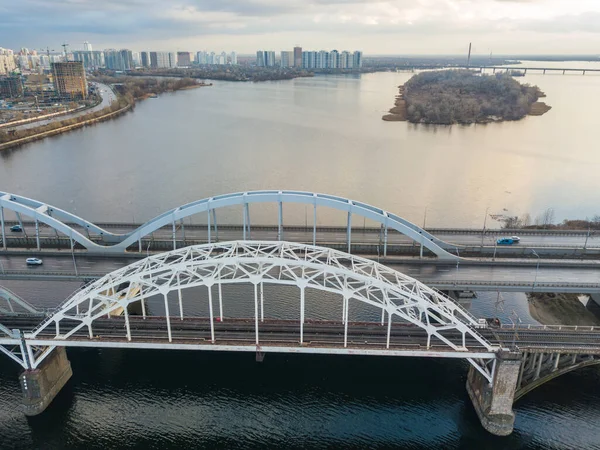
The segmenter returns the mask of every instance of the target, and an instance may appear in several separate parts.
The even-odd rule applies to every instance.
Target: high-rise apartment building
[[[330,52],[329,59],[329,64],[328,68],[336,69],[339,68],[339,53],[337,50],[333,50]]]
[[[150,52],[150,68],[170,68],[169,56],[169,52]]]
[[[124,71],[133,69],[134,67],[132,51],[127,49],[117,50],[112,49],[104,50],[105,65],[107,69],[118,71]]]
[[[296,46],[298,47],[294,47],[293,51],[294,59],[294,67],[301,67],[302,65],[302,47]]]
[[[169,66],[167,67],[172,68],[176,68],[177,66],[177,54],[174,52],[169,52],[168,54]]]
[[[177,66],[180,67],[188,67],[191,65],[192,61],[192,57],[190,52],[177,52]]]
[[[275,51],[266,51],[265,54],[265,62],[266,66],[271,67],[275,66],[275,61],[276,63],[275,56]]]
[[[347,69],[352,68],[352,59],[349,52],[347,51],[342,51],[339,56],[339,63],[338,68],[341,69]]]
[[[355,51],[353,54],[353,67],[356,68],[361,68],[362,66],[362,52],[360,51]]]
[[[140,65],[145,68],[151,67],[150,52],[146,51],[143,51],[141,52],[140,53]]]
[[[17,67],[15,60],[14,54],[12,50],[0,48],[0,74],[8,74],[13,72]]]
[[[83,50],[85,51],[89,51],[89,52],[93,51],[92,46],[88,41],[85,41],[83,44]]]
[[[56,92],[61,96],[73,98],[87,98],[88,92],[88,87],[83,62],[79,61],[75,61],[71,62],[64,62],[52,63],[51,66],[53,77],[53,81]]]
[[[207,64],[207,52],[205,51],[198,51],[196,54],[196,64],[203,65]]]
[[[73,51],[73,55],[74,61],[78,61],[83,62],[84,68],[94,70],[105,66],[105,61],[104,52],[100,51],[90,51],[84,50],[82,51]]]
[[[235,65],[237,65],[237,54],[234,50],[230,55],[230,64]]]
[[[312,68],[316,68],[317,52],[315,51],[304,51],[302,54],[302,68],[306,68],[310,69]]]
[[[281,51],[281,67],[292,67],[293,65],[294,60],[293,51]]]
[[[266,64],[265,57],[265,53],[266,52],[258,50],[256,54],[256,65],[259,67],[264,67]]]

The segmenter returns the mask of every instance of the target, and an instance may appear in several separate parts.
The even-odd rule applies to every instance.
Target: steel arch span
[[[174,237],[176,223],[190,216],[205,213],[207,217],[209,244],[211,240],[211,228],[217,229],[216,210],[221,208],[238,205],[243,207],[244,231],[244,239],[250,227],[250,214],[249,205],[253,203],[278,203],[278,240],[283,240],[283,203],[293,203],[313,206],[313,245],[316,245],[316,227],[317,207],[328,207],[347,212],[347,244],[350,251],[352,214],[359,215],[381,224],[383,228],[383,237],[384,257],[387,252],[388,229],[398,231],[429,250],[440,259],[457,260],[458,256],[449,252],[449,250],[457,251],[458,246],[447,243],[414,224],[396,215],[379,208],[360,202],[336,196],[302,191],[269,190],[232,193],[203,199],[180,206],[155,217],[130,233],[122,235],[111,233],[85,220],[57,208],[21,196],[0,192],[0,214],[4,223],[3,208],[31,217],[52,227],[80,244],[90,251],[99,252],[125,252],[127,248],[137,243],[141,252],[141,239],[165,226],[172,225]],[[73,223],[85,228],[87,236],[70,227],[67,223]],[[95,242],[90,238],[89,232],[95,233],[99,236],[101,243]]]
[[[85,287],[67,300],[32,332],[25,335],[26,340],[36,344],[45,336],[54,335],[54,341],[67,341],[80,330],[87,331],[90,339],[94,339],[94,321],[119,310],[124,310],[126,339],[132,341],[128,305],[139,302],[145,315],[145,299],[158,295],[164,298],[169,341],[173,343],[169,314],[168,293],[178,292],[180,314],[183,319],[182,290],[200,286],[209,287],[211,342],[215,344],[212,286],[227,284],[251,283],[255,294],[256,346],[260,346],[258,327],[259,320],[258,289],[261,288],[261,315],[264,310],[262,306],[262,284],[297,286],[300,290],[300,325],[299,340],[302,345],[303,339],[305,290],[309,288],[336,294],[342,297],[342,321],[344,325],[344,348],[347,344],[350,300],[381,309],[382,324],[387,317],[387,340],[386,349],[390,349],[390,331],[392,322],[400,320],[417,326],[427,334],[427,351],[435,337],[435,344],[468,360],[491,381],[491,374],[487,363],[494,359],[499,347],[491,344],[477,330],[478,321],[451,299],[419,282],[382,264],[332,249],[279,241],[234,241],[193,246],[151,256],[115,271]],[[488,362],[472,360],[473,353],[465,346],[466,339],[483,349]],[[463,342],[458,344],[444,335],[452,332],[461,334]],[[218,308],[222,311],[221,295]],[[437,356],[430,352],[427,356]]]

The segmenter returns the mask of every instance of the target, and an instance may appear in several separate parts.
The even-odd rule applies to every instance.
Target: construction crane
[[[69,45],[69,44],[66,43],[66,42],[61,45],[63,48],[63,52],[65,59],[66,62],[67,58],[67,49]]]

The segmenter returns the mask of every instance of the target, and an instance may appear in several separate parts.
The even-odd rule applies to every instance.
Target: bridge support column
[[[43,412],[50,404],[66,383],[72,377],[72,369],[64,347],[56,347],[51,354],[47,356],[37,369],[29,369],[22,372],[19,378],[23,395],[22,402],[23,412],[28,416],[34,416]]]
[[[593,300],[596,304],[600,306],[600,294],[591,294],[590,296],[591,300]]]
[[[466,386],[467,391],[482,425],[490,433],[500,436],[506,436],[512,433],[515,417],[512,407],[521,365],[521,354],[505,352],[498,354],[492,385],[475,367],[470,367]]]

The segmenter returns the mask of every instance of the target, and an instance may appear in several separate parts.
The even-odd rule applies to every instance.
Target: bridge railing
[[[588,326],[566,325],[541,325],[529,324],[525,325],[507,324],[502,324],[500,329],[518,330],[528,330],[551,331],[571,331],[590,332],[595,331],[600,333],[600,326]]]

